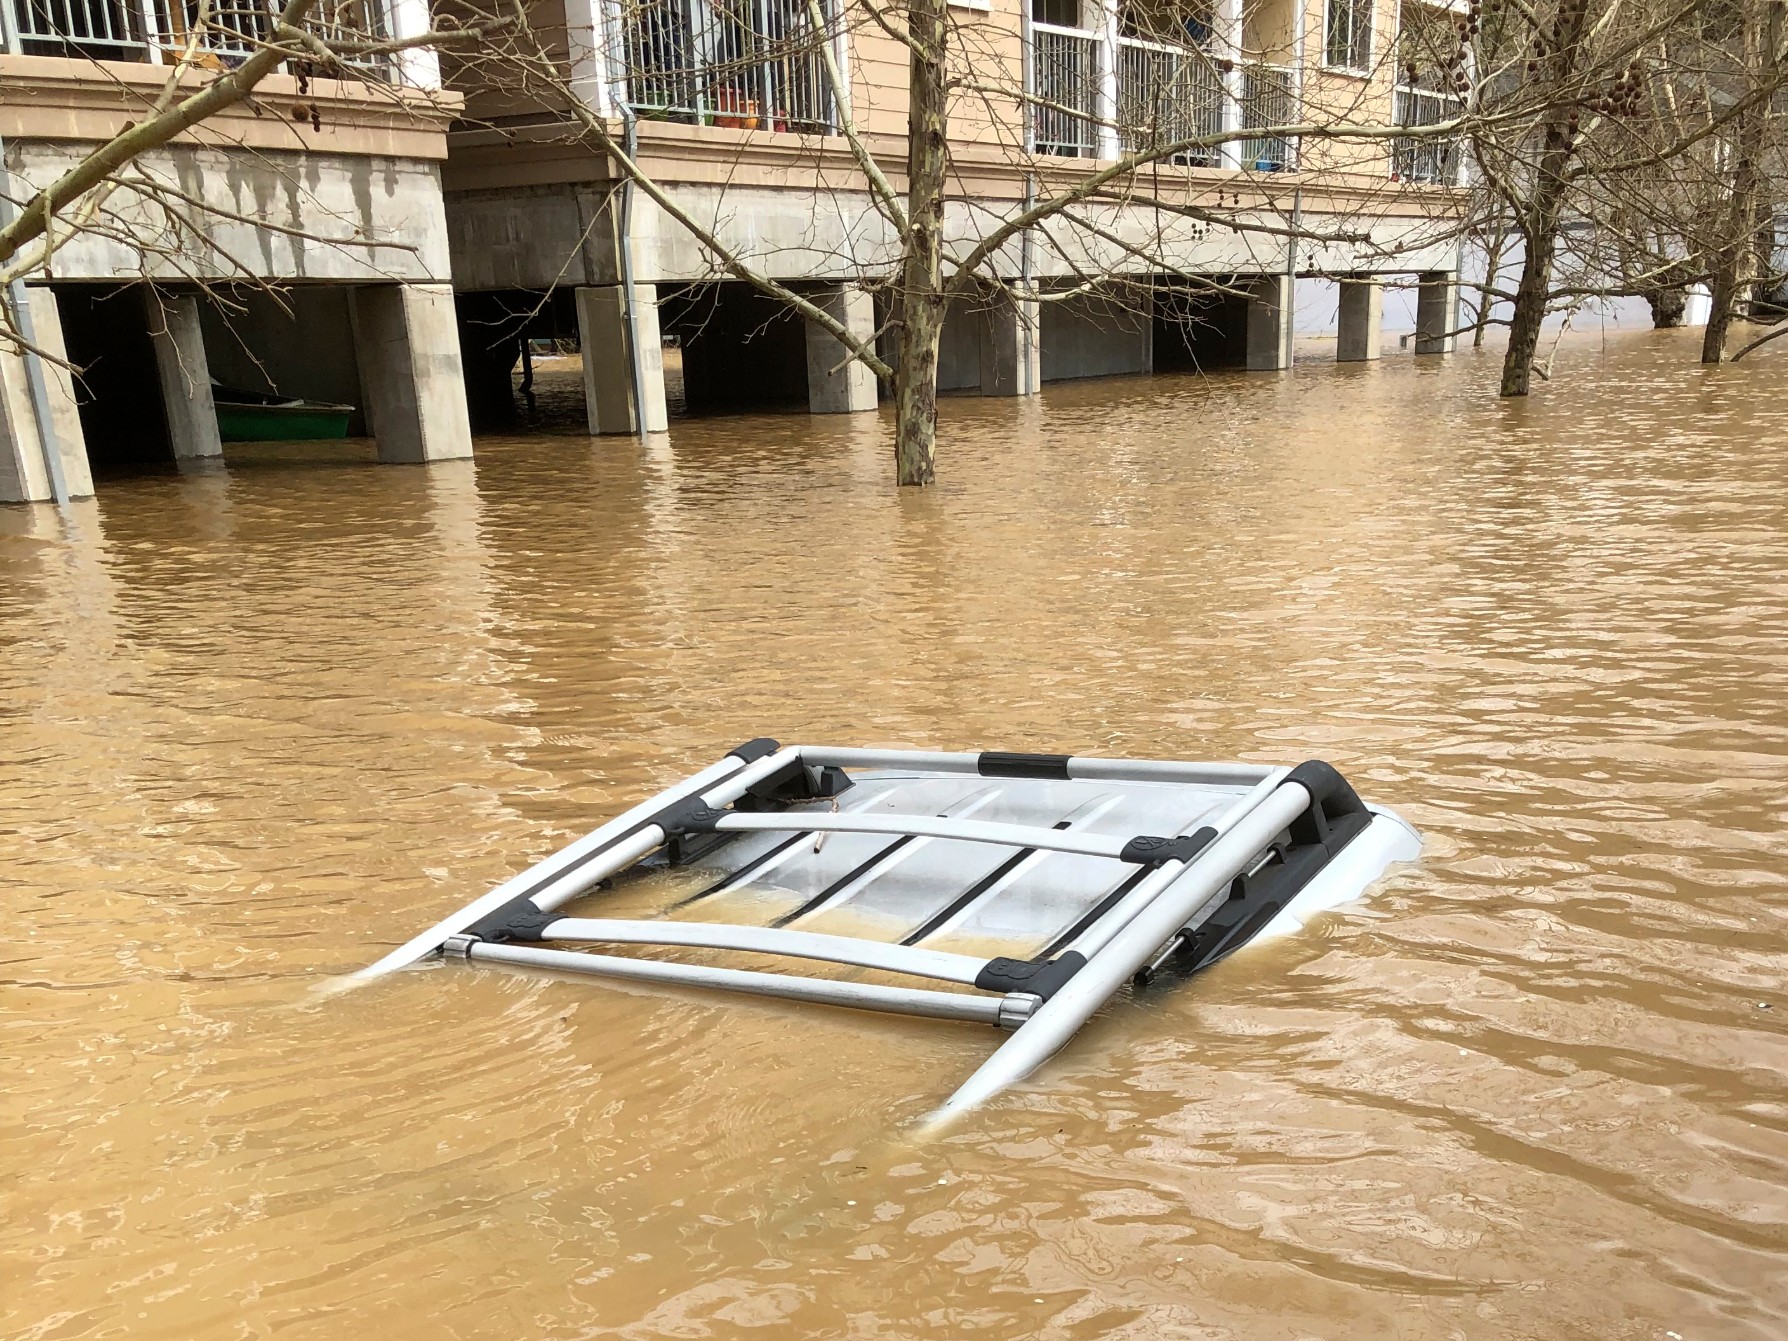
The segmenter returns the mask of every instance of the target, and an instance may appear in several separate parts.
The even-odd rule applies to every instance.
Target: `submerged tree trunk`
[[[1500,389],[1503,398],[1529,395],[1533,362],[1549,304],[1561,213],[1567,189],[1567,172],[1573,151],[1571,127],[1554,123],[1546,128],[1544,147],[1521,229],[1524,244],[1520,279],[1515,294]]]
[[[1770,105],[1765,99],[1742,111],[1734,139],[1730,203],[1710,279],[1710,311],[1700,360],[1705,364],[1722,363],[1729,329],[1742,291],[1749,285],[1749,264],[1753,257],[1761,191],[1761,164]],[[1759,89],[1772,85],[1774,77],[1774,50],[1779,38],[1780,4],[1751,0],[1744,7],[1743,55],[1745,68]]]
[[[939,353],[946,301],[942,270],[942,232],[948,157],[947,132],[947,0],[909,0],[908,13],[910,100],[908,134],[908,241],[903,262],[899,300],[901,319],[895,375],[897,480],[900,485],[925,485],[934,481]]]
[[[1681,288],[1658,288],[1649,290],[1644,295],[1650,307],[1654,329],[1676,329],[1682,326],[1686,316],[1687,296]]]

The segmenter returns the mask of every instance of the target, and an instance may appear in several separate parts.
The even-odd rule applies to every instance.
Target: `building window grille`
[[[1362,72],[1370,69],[1372,36],[1372,0],[1328,0],[1325,28],[1324,60],[1327,66]]]

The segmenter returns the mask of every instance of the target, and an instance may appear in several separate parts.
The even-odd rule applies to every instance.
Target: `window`
[[[1329,66],[1364,71],[1370,68],[1372,32],[1372,0],[1328,0],[1324,63]]]
[[[1123,37],[1187,47],[1205,48],[1210,44],[1216,28],[1215,0],[1119,0],[1119,31]]]

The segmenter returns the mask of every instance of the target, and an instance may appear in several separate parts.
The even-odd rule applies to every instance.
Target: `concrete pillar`
[[[1419,279],[1417,300],[1415,354],[1420,355],[1448,354],[1454,351],[1458,321],[1458,294],[1457,273],[1450,271],[1424,272]]]
[[[368,427],[377,442],[379,460],[389,463],[416,463],[469,458],[473,455],[452,288],[443,284],[382,284],[354,288],[350,310],[358,369]]]
[[[169,440],[176,460],[219,457],[222,453],[208,361],[202,335],[197,297],[145,287],[142,292],[155,356]]]
[[[817,414],[850,413],[875,410],[877,403],[877,387],[874,372],[859,360],[847,360],[847,348],[831,333],[809,319],[806,324],[806,357],[810,412]],[[850,285],[829,285],[811,300],[863,342],[872,341],[875,331],[873,300],[869,293]]]
[[[1040,304],[1033,300],[1021,299],[1002,286],[992,292],[982,321],[979,357],[980,393],[985,396],[1024,396],[1036,394],[1040,390],[1041,376]]]
[[[582,355],[588,429],[591,435],[635,433],[641,431],[635,409],[635,387],[623,285],[577,288],[576,305]],[[668,426],[656,285],[636,283],[633,287],[639,343],[640,380],[644,383],[644,432],[664,432]]]
[[[1381,358],[1383,302],[1382,282],[1369,275],[1341,279],[1339,289],[1337,362],[1376,361]]]
[[[1246,365],[1249,370],[1279,370],[1291,367],[1293,326],[1293,282],[1287,275],[1259,276],[1249,284],[1250,295],[1247,314]]]
[[[28,377],[25,355],[0,344],[0,502],[51,501],[53,494]],[[71,372],[55,360],[67,358],[56,298],[48,288],[26,286],[35,343],[48,357],[39,361],[50,406],[51,435],[55,441],[67,491],[71,497],[92,496],[93,486]]]

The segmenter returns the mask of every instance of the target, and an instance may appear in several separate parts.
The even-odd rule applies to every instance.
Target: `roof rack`
[[[460,909],[353,976],[371,979],[430,957],[723,990],[800,1001],[991,1024],[1014,1032],[938,1111],[942,1117],[976,1106],[1035,1070],[1128,981],[1144,982],[1170,965],[1195,972],[1259,935],[1294,929],[1312,912],[1357,897],[1391,862],[1415,857],[1421,839],[1395,815],[1363,803],[1335,769],[1316,759],[1292,768],[995,752],[953,753],[788,746],[760,738],[615,818]],[[686,866],[716,877],[652,918],[598,918],[559,912],[626,870]],[[950,985],[953,990],[552,948],[650,946],[768,955]]]

